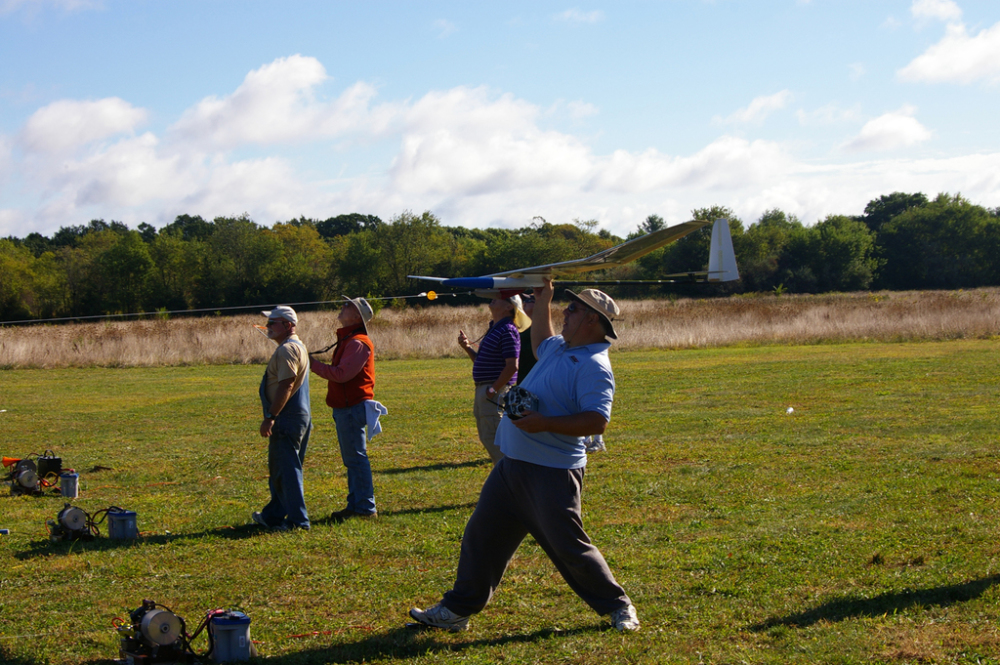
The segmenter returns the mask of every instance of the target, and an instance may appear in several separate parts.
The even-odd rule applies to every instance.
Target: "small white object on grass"
[[[786,414],[791,414],[794,412],[794,408],[792,407],[788,407],[787,411],[786,409]]]

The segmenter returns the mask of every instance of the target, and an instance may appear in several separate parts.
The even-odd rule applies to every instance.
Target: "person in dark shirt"
[[[520,332],[520,339],[521,343],[518,361],[518,369],[516,385],[521,385],[531,369],[535,365],[537,361],[532,350],[531,339],[530,324]],[[533,313],[535,301],[535,296],[531,293],[525,293],[521,295],[523,310],[525,314],[529,319],[533,319]]]

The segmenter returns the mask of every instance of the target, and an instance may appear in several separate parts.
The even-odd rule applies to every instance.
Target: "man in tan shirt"
[[[268,457],[270,500],[261,511],[252,513],[252,520],[263,527],[282,530],[297,528],[310,529],[310,524],[305,504],[302,468],[312,425],[311,420],[309,388],[309,359],[307,349],[296,334],[297,316],[292,307],[280,306],[272,310],[261,312],[268,317],[267,329],[268,337],[277,343],[277,348],[272,355],[260,384],[259,391],[264,416],[259,429],[261,436],[269,439]]]

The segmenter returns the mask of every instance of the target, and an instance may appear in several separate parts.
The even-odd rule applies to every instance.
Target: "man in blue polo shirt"
[[[607,352],[610,345],[606,338],[618,338],[611,322],[620,314],[617,305],[604,292],[589,289],[577,294],[565,292],[572,300],[563,312],[564,320],[561,335],[553,335],[550,308],[553,290],[549,280],[536,296],[532,328],[532,345],[539,361],[521,386],[538,398],[538,411],[525,411],[517,421],[504,416],[496,434],[503,456],[487,478],[474,512],[465,529],[455,583],[438,604],[426,610],[412,608],[409,615],[424,625],[456,631],[467,629],[469,616],[483,610],[499,585],[508,564],[523,538],[530,533],[550,558],[572,589],[600,615],[610,615],[612,624],[619,632],[639,630],[639,622],[632,602],[615,579],[599,550],[592,544],[582,525],[581,494],[586,456],[584,437],[604,432],[610,416],[615,383]]]

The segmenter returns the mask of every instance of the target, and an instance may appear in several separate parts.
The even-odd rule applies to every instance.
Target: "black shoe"
[[[372,513],[365,514],[359,513],[350,508],[346,508],[342,510],[333,512],[330,516],[330,521],[334,523],[341,523],[350,518],[371,519],[377,518],[377,511]]]
[[[263,517],[261,512],[253,512],[251,516],[253,522],[262,527],[269,529],[274,529],[276,528],[266,522]]]

